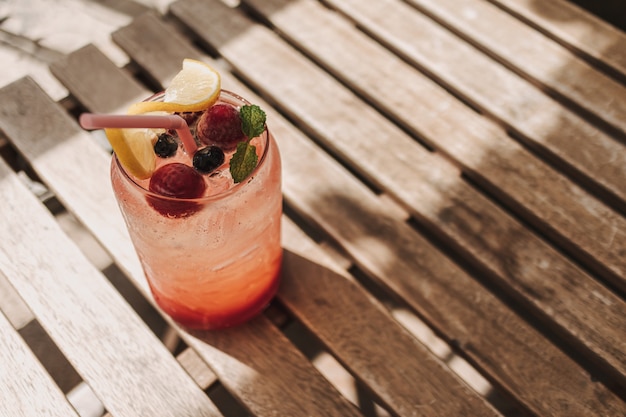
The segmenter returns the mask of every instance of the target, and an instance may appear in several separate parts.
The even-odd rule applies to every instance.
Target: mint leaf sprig
[[[258,162],[258,157],[256,153],[256,147],[250,143],[251,139],[262,134],[265,129],[266,115],[264,111],[257,105],[245,105],[240,108],[239,114],[242,124],[242,131],[247,137],[246,141],[239,142],[230,162],[230,169],[231,175],[235,183],[241,182],[247,178],[256,167]]]

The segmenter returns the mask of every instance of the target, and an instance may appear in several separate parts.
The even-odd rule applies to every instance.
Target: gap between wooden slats
[[[184,14],[184,19],[188,24],[189,22],[190,16],[199,13],[200,9],[193,9],[193,8],[183,13],[184,10],[182,5],[185,3],[177,3],[175,6],[174,12],[180,17],[181,17],[181,13]],[[222,21],[228,21],[232,25],[233,19],[232,15],[227,17]],[[304,181],[305,180],[299,181],[301,182],[295,181],[298,183],[297,187],[302,187],[302,184],[304,184],[309,181],[308,180]],[[215,12],[216,7],[212,7],[210,11]],[[201,14],[198,18],[199,22],[203,19]],[[378,226],[379,223],[376,221],[374,221],[373,224]],[[291,175],[286,175],[287,178],[291,178]],[[326,227],[330,227],[330,225],[325,223]],[[224,28],[216,28],[218,31]],[[346,219],[342,219],[343,222],[346,222]],[[319,195],[315,193],[311,195]],[[289,195],[288,191],[287,193],[287,197]],[[415,258],[415,255],[411,256]],[[354,213],[352,213],[353,217]],[[318,166],[318,164],[315,165]],[[294,204],[296,204],[295,201]],[[310,212],[309,215],[311,215]],[[346,244],[345,241],[344,244]]]

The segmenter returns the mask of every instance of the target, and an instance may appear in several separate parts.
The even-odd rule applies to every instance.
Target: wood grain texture
[[[49,417],[78,417],[78,416],[61,391],[23,340],[4,315],[0,313],[0,370],[0,414],[8,416],[23,417],[36,416]],[[4,162],[0,159],[0,177],[4,177],[12,174]]]
[[[582,260],[587,260],[589,265],[621,289],[626,290],[625,226],[623,217],[609,209],[575,184],[548,167],[501,134],[497,135],[479,126],[475,135],[457,136],[449,134],[430,135],[430,145],[452,157],[471,176],[493,192],[511,208],[531,222],[536,223],[538,228]],[[417,65],[447,63],[452,54],[438,41],[420,48],[418,39],[432,39],[435,34],[415,32],[416,28],[423,31],[428,25],[418,13],[411,13],[411,8],[392,0],[385,0],[385,18],[381,19],[381,12],[374,7],[363,7],[349,0],[331,0],[337,6],[393,48],[400,50]],[[490,104],[502,105],[498,100],[507,96],[523,102],[524,119],[548,122],[542,130],[552,132],[551,137],[560,137],[566,141],[577,136],[585,139],[582,143],[566,145],[575,152],[592,155],[598,146],[585,134],[571,132],[569,128],[580,125],[583,121],[562,123],[562,117],[527,101],[533,96],[532,88],[528,86],[521,90],[499,89]],[[464,76],[460,72],[471,74],[471,81],[482,76],[480,71],[467,71],[466,62],[475,62],[479,56],[442,67],[430,68],[439,76],[453,70],[463,68],[453,79]],[[622,145],[614,143],[617,147],[588,164],[600,166],[626,154]],[[623,172],[615,177],[614,188],[624,194],[624,165],[621,161],[607,175],[612,178],[616,172]],[[476,129],[476,124],[463,120],[466,134]],[[468,97],[480,97],[483,88],[478,86]],[[488,82],[493,85],[498,81],[492,76]],[[437,56],[425,56],[424,49]]]
[[[146,13],[135,18],[132,24],[127,25],[113,32],[111,36],[116,44],[121,45],[132,61],[142,68],[151,66],[154,73],[147,74],[150,79],[163,88],[169,85],[170,81],[180,70],[184,58],[202,59],[202,53],[190,43],[178,32],[173,30],[154,13]],[[148,65],[163,54],[164,50],[168,59],[160,60],[160,65],[154,66]],[[163,29],[169,36],[163,36]]]
[[[107,409],[118,416],[155,415],[165,416],[178,415],[216,416],[221,415],[203,392],[195,385],[160,342],[109,283],[86,259],[80,251],[62,231],[51,215],[26,188],[22,186],[3,163],[0,175],[0,187],[3,198],[0,203],[3,219],[0,223],[0,268],[35,314],[38,320],[82,377],[101,398]],[[18,117],[13,106],[20,101],[19,85],[25,86],[33,81],[25,80],[20,83],[6,87],[0,91],[3,105],[0,111],[0,125],[4,128],[12,117]],[[46,121],[48,126],[55,123],[51,118],[42,119],[27,109],[21,116],[34,120]]]
[[[558,41],[599,61],[619,72],[622,76],[626,76],[626,34],[597,17],[583,10],[571,2],[564,0],[555,0],[550,2],[531,0],[491,0],[492,2],[521,17],[546,33]]]
[[[19,330],[33,320],[34,316],[28,307],[19,296],[18,294],[4,275],[0,271],[0,308],[14,328]]]
[[[437,149],[451,156],[468,173],[499,195],[511,206],[567,248],[579,254],[618,287],[626,291],[626,241],[626,223],[623,218],[585,192],[581,188],[540,161],[507,137],[504,131],[486,122],[426,80],[399,60],[375,44],[363,40],[363,36],[338,19],[317,20],[312,2],[291,2],[289,7],[279,8],[286,2],[275,2],[262,6],[266,11],[276,7],[281,11],[273,14],[273,20],[281,23],[281,29],[321,60],[356,90],[364,92],[373,100]],[[587,166],[606,166],[605,161],[616,158],[617,163],[607,171],[615,189],[622,193],[626,192],[623,186],[626,180],[626,164],[618,161],[626,155],[625,148],[614,141],[610,141],[614,149],[591,158],[597,147],[589,144],[569,147],[594,160],[593,164],[581,164]],[[399,77],[380,77],[381,73],[391,68]],[[372,58],[369,65],[359,64],[363,55]],[[328,40],[339,34],[344,41],[340,43]],[[299,10],[299,16],[310,13],[306,19],[296,19]],[[373,118],[366,112],[363,117]]]
[[[280,292],[298,311],[305,324],[312,325],[316,335],[336,353],[342,362],[358,375],[375,375],[368,384],[374,393],[391,409],[399,415],[410,415],[418,408],[423,415],[443,416],[472,415],[497,415],[466,386],[456,381],[444,364],[435,360],[428,351],[397,324],[381,306],[373,308],[371,300],[360,287],[328,269],[298,255],[286,252],[283,267],[289,274]]]
[[[133,80],[131,76],[125,73],[118,78],[114,84],[100,77],[103,65],[108,71],[118,67],[93,45],[87,45],[82,48],[50,64],[50,70],[63,84],[72,85],[74,89],[70,92],[85,108],[94,109],[103,113],[126,113],[125,105],[143,100],[149,96],[149,90],[142,87]],[[96,89],[97,94],[90,94]]]
[[[376,174],[376,178],[387,190],[405,201],[418,217],[427,219],[455,245],[477,259],[498,276],[497,281],[513,293],[535,306],[535,313],[549,320],[561,330],[579,340],[585,349],[623,378],[626,373],[626,359],[623,353],[623,337],[626,327],[624,302],[564,258],[487,200],[465,185],[451,168],[421,149],[381,118],[368,113],[368,109],[326,77],[310,67],[260,28],[248,23],[251,28],[231,37],[237,46],[226,45],[220,50],[241,73],[253,80],[270,95],[293,115],[319,133],[326,145],[348,156],[350,161],[363,175]],[[351,45],[349,32],[334,33],[334,22],[317,19],[313,7],[304,7],[298,17],[292,13],[301,4],[314,4],[310,2],[290,2],[286,10],[267,15],[278,28],[288,35],[295,33],[285,22],[304,21],[302,17],[313,26],[326,28],[323,32],[342,37],[348,46],[345,50],[335,45],[331,47],[343,51],[342,55],[348,55],[360,45]],[[318,103],[331,96],[352,110],[349,115],[344,109],[329,105],[320,108]],[[265,59],[248,60],[245,56],[252,45],[263,52]],[[309,82],[316,90],[302,88],[302,95],[291,91],[292,84],[283,82],[288,79],[302,86]],[[178,16],[189,17],[188,23],[193,24],[192,17],[201,11],[190,6]],[[258,11],[265,11],[278,3],[257,2]],[[358,143],[344,134],[363,129],[353,135],[369,138]],[[232,10],[224,8],[224,20],[233,21]],[[298,32],[310,33],[306,24],[300,22]],[[284,62],[283,67],[277,68],[271,62]],[[311,41],[312,46],[329,43]],[[201,34],[214,35],[203,28]],[[285,18],[272,18],[284,12]],[[174,14],[179,11],[177,2],[174,6]],[[556,294],[567,294],[566,300]]]
[[[280,129],[274,122],[274,130],[279,140],[285,168],[285,197],[300,213],[330,234],[353,257],[354,262],[408,303],[450,341],[458,342],[458,348],[482,369],[494,380],[515,392],[529,408],[556,415],[575,413],[594,415],[599,410],[591,403],[604,408],[606,397],[597,393],[607,391],[599,385],[588,386],[588,377],[554,347],[550,345],[486,291],[459,270],[404,223],[390,215],[373,195],[314,147],[298,144],[292,131]],[[547,380],[553,380],[562,389],[571,393],[575,398],[567,409],[559,410],[555,404],[549,401],[555,394]],[[295,310],[308,323],[317,314],[306,309],[307,304],[295,303]],[[608,415],[624,406],[617,400],[604,412]],[[329,337],[333,329],[316,328],[316,334]],[[532,367],[546,379],[540,382],[532,376]],[[505,369],[498,363],[504,358],[507,363]],[[286,305],[291,305],[291,298],[285,298]],[[572,405],[579,400],[586,405]],[[346,366],[354,366],[346,360]]]
[[[485,0],[445,0],[441,1],[425,0],[410,0],[410,2],[433,16],[458,33],[483,49],[507,66],[562,96],[571,100],[590,113],[626,133],[626,87],[597,70],[562,46]],[[622,48],[626,48],[626,42],[622,42]]]
[[[599,385],[588,385],[588,376],[572,369],[573,363],[525,325],[485,291],[477,287],[439,254],[418,238],[410,228],[395,219],[391,220],[384,205],[361,185],[357,185],[340,169],[307,141],[298,140],[299,134],[287,125],[269,109],[271,125],[282,151],[285,174],[285,197],[305,215],[337,239],[355,258],[360,265],[382,280],[433,322],[447,335],[460,341],[461,349],[471,346],[467,353],[492,373],[493,378],[506,380],[505,386],[517,392],[530,407],[558,414],[557,406],[549,401],[555,392],[549,387],[558,386],[575,393],[572,398],[584,398],[578,405],[561,410],[564,414],[571,413],[594,415],[599,409],[588,404],[596,404],[608,415],[622,407],[615,398],[610,406],[603,405],[607,391]],[[191,2],[181,2],[174,5],[173,12],[193,27],[194,16],[200,21],[207,16]],[[423,169],[441,173],[440,185],[447,177],[454,182],[458,172],[451,167],[442,168],[434,163],[425,163]],[[498,358],[523,357],[523,369],[508,372],[498,365]],[[268,62],[279,62],[295,71],[288,56],[275,56],[266,50]],[[485,325],[476,324],[481,321],[476,310],[484,311],[486,315],[502,318]],[[227,22],[232,27],[241,21],[237,15],[225,14],[215,22]],[[543,384],[531,376],[530,367],[535,367],[536,371],[555,382]],[[213,16],[219,16],[220,5],[205,9]],[[238,73],[248,79],[251,75],[241,66],[237,66]],[[234,33],[225,33],[224,39],[235,38]],[[458,288],[457,293],[449,295],[448,288]],[[389,264],[391,252],[398,263]],[[444,277],[449,277],[452,281],[436,283]],[[216,37],[226,28],[218,28]],[[271,87],[281,88],[279,82]],[[335,106],[329,111],[339,111]],[[535,348],[542,353],[532,353]],[[251,31],[257,36],[262,32]],[[255,69],[263,72],[263,66]],[[461,306],[467,302],[467,308]],[[513,336],[508,332],[513,329]]]
[[[331,4],[354,19],[376,38],[417,67],[424,70],[478,108],[495,117],[529,146],[555,163],[570,174],[592,183],[591,190],[601,189],[618,200],[617,206],[626,212],[626,174],[623,145],[548,96],[542,91],[436,24],[404,3],[393,0],[368,4],[365,8],[350,0],[332,0]],[[563,52],[560,59],[547,53],[535,57],[529,65],[534,67],[543,62],[553,60],[545,65],[553,65],[555,79],[565,74],[577,85],[593,85],[585,74],[568,64],[576,58]],[[592,90],[596,96],[605,95],[597,100],[619,119],[623,119],[624,111],[612,104],[625,88],[616,83],[616,89],[609,86]],[[492,22],[477,11],[471,10],[466,14],[486,25],[486,32],[498,30],[508,35],[509,26],[490,26]],[[532,49],[534,44],[521,36],[521,47]],[[375,83],[381,84],[380,70],[367,67],[362,69],[379,74]],[[380,90],[394,91],[382,87],[364,89],[377,95]],[[441,97],[441,91],[431,91],[425,97]],[[386,19],[379,19],[380,7],[384,7]],[[387,68],[399,66],[386,63]],[[392,83],[397,77],[387,77]],[[449,8],[456,9],[456,3]]]
[[[437,148],[450,155],[468,171],[498,193],[506,193],[505,200],[514,200],[514,206],[521,204],[521,210],[533,219],[540,221],[541,226],[567,247],[582,248],[614,265],[613,271],[619,275],[610,278],[619,288],[624,288],[623,244],[614,239],[615,235],[622,237],[625,225],[622,218],[584,192],[581,188],[549,168],[508,138],[503,131],[487,123],[425,79],[382,48],[366,40],[345,22],[326,16],[309,1],[293,2],[285,8],[285,2],[259,3],[250,1],[299,45],[321,60],[353,88],[366,94],[394,117]],[[569,147],[582,154],[595,155],[592,165],[605,165],[607,158],[620,160],[626,154],[624,146],[610,140],[614,149],[602,156],[594,152],[598,147],[589,144]],[[619,162],[607,171],[612,176],[613,188],[625,193],[626,164]],[[398,77],[379,77],[388,68],[392,68]],[[364,66],[359,64],[362,56],[371,57],[371,65]],[[329,42],[335,36],[340,36],[345,42]],[[596,215],[601,210],[607,217]],[[591,226],[599,221],[603,226]],[[406,84],[398,85],[397,78]],[[298,18],[306,14],[308,19]]]
[[[193,336],[181,331],[181,336],[207,363],[227,389],[247,407],[255,416],[296,415],[302,412],[322,416],[358,416],[357,410],[334,389],[299,351],[263,316],[251,323],[229,332]],[[119,213],[117,209],[110,211],[89,207],[93,205],[116,206],[112,192],[107,192],[92,201],[72,199],[72,203],[68,207],[100,241],[120,267],[127,272],[137,286],[150,298],[145,279],[123,224],[118,219]],[[36,155],[30,154],[35,170],[48,170],[46,177],[51,179],[50,185],[61,198],[76,194],[77,190],[97,188],[101,182],[108,183],[108,173],[92,171],[92,175],[83,175],[79,178],[71,180],[59,174],[67,170],[62,159],[51,158],[40,164]],[[64,151],[78,155],[91,154],[98,164],[104,159],[108,162],[109,157],[91,141],[85,140]],[[125,75],[122,70],[110,65],[102,65],[97,68],[83,67],[92,72],[98,71],[97,76],[112,84]],[[91,59],[91,55],[79,53],[71,58],[78,62],[82,59]],[[66,129],[78,129],[74,121],[67,121]],[[33,146],[24,139],[18,146],[26,148]],[[67,82],[68,91],[73,91],[74,85]],[[94,93],[104,94],[96,88]],[[120,106],[130,105],[119,101]],[[64,136],[56,138],[61,142]],[[37,102],[32,96],[30,101]],[[111,103],[116,98],[111,96]],[[110,227],[103,228],[103,223]],[[56,115],[62,119],[66,116]]]
[[[187,348],[180,354],[176,358],[202,390],[206,390],[214,383],[218,380],[217,377],[195,351],[191,348]]]

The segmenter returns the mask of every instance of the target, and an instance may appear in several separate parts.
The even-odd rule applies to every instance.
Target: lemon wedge
[[[164,97],[162,102],[154,102],[150,101],[137,103],[131,106],[128,111],[129,114],[139,114],[156,111],[163,111],[171,113],[178,112],[194,112],[204,110],[211,106],[218,100],[221,87],[221,79],[219,73],[209,65],[203,62],[191,59],[184,59],[181,71],[174,77],[171,83],[164,92]]]
[[[221,89],[221,79],[219,73],[210,66],[200,61],[186,58],[183,62],[181,71],[174,77],[171,83],[164,92],[163,101],[148,101],[136,103],[130,106],[127,113],[132,115],[165,113],[170,114],[178,112],[194,112],[204,110],[211,106],[218,100]],[[156,158],[153,148],[153,143],[161,132],[157,129],[117,129],[104,129],[108,139],[121,164],[128,173],[139,179],[148,179],[154,171],[156,163]]]
[[[150,177],[155,170],[156,162],[156,156],[153,147],[153,143],[157,138],[157,131],[154,129],[135,128],[131,129],[104,129],[107,137],[119,161],[127,172],[138,179],[146,179]]]

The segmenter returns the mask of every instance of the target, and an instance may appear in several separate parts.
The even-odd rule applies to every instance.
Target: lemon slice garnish
[[[221,79],[219,73],[210,66],[203,62],[190,59],[185,59],[182,66],[182,70],[175,76],[170,85],[164,92],[164,97],[162,102],[142,102],[132,105],[129,109],[129,114],[138,114],[156,111],[165,111],[170,113],[179,112],[194,112],[204,110],[211,106],[218,100],[221,87]]]
[[[167,87],[164,93],[163,101],[147,101],[133,104],[128,110],[129,115],[163,113],[170,114],[178,112],[194,112],[204,110],[211,106],[218,100],[221,89],[221,79],[219,73],[208,65],[200,61],[189,59],[184,59],[181,71],[174,77],[169,87]],[[128,173],[139,179],[147,179],[152,175],[156,164],[156,158],[153,148],[153,144],[160,132],[156,129],[105,129],[107,137],[122,166],[126,169]]]
[[[138,179],[146,179],[150,177],[155,170],[156,162],[156,156],[153,147],[154,144],[160,134],[166,132],[166,129],[143,128],[109,128],[105,130],[106,136],[118,159],[127,172]],[[146,112],[145,115],[163,115],[169,113],[163,112]]]
[[[127,172],[138,179],[146,179],[150,177],[155,170],[156,160],[156,156],[153,147],[153,142],[157,137],[157,132],[153,129],[138,129],[104,129],[107,137],[119,161]]]

